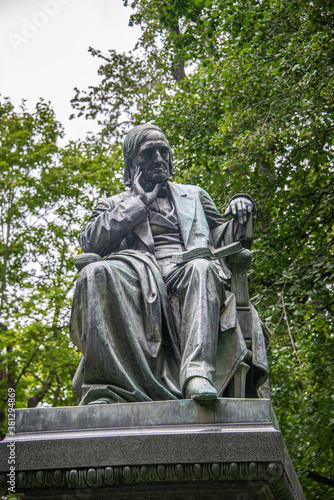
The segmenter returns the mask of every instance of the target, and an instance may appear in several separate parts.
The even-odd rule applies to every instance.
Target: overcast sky
[[[84,138],[87,131],[94,130],[94,122],[83,120],[67,120],[71,112],[70,100],[74,95],[73,88],[85,89],[90,85],[96,84],[99,80],[97,72],[100,63],[87,52],[88,46],[105,51],[112,48],[122,52],[132,49],[140,35],[139,27],[132,28],[128,26],[131,9],[123,6],[122,0],[0,0],[0,95],[9,96],[15,105],[19,105],[22,98],[27,100],[28,107],[31,112],[40,96],[52,103],[57,118],[64,126],[68,139]]]

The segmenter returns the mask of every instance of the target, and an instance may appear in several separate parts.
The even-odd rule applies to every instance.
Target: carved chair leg
[[[246,376],[250,368],[246,362],[241,362],[237,369],[231,382],[229,388],[229,397],[236,398],[245,398],[246,394]]]
[[[247,272],[251,263],[251,252],[245,249],[229,258],[232,272],[231,283],[231,291],[235,294],[237,306],[237,315],[240,327],[244,337],[248,350],[248,354],[243,362],[241,362],[229,386],[229,397],[242,398],[246,398],[246,377],[250,367],[247,362],[251,357],[252,323],[252,314],[250,309]]]

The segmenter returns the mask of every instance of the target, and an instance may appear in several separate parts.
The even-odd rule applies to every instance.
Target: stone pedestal
[[[209,405],[199,405],[190,400],[136,403],[77,407],[41,408],[16,410],[16,436],[7,436],[0,446],[0,486],[5,488],[7,482],[9,443],[15,443],[16,492],[24,499],[150,499],[233,499],[237,500],[258,499],[293,499],[304,500],[304,496],[272,411],[270,401],[265,399],[220,399]]]

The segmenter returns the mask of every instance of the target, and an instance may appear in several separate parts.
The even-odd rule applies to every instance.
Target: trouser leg
[[[173,352],[168,360],[165,355],[166,347],[162,345],[162,301],[154,280],[144,263],[140,268],[140,262],[136,262],[136,269],[124,261],[113,260],[91,264],[81,271],[74,296],[70,329],[71,337],[84,355],[84,373],[75,384],[77,394],[81,393],[81,404],[87,404],[97,399],[105,399],[111,402],[143,401],[176,399],[179,393],[173,382]],[[147,272],[146,290],[150,291],[149,300],[144,298],[141,285]],[[83,386],[81,392],[78,384]]]
[[[215,266],[211,261],[203,259],[197,259],[188,263],[173,274],[169,282],[170,289],[178,294],[181,311],[181,325],[180,338],[182,361],[181,359],[180,387],[184,389],[186,382],[194,376],[204,377],[212,383],[215,370],[215,365],[219,326],[220,311],[224,298],[224,286]]]

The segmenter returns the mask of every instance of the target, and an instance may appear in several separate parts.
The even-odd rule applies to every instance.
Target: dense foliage
[[[0,372],[0,427],[3,432],[8,387],[16,389],[16,407],[34,407],[41,402],[46,406],[71,405],[76,403],[71,387],[71,382],[77,366],[79,357],[69,337],[68,330],[71,297],[75,278],[74,255],[78,252],[77,237],[83,219],[91,209],[94,199],[102,192],[109,193],[120,182],[113,176],[117,169],[110,154],[106,157],[103,148],[96,149],[94,144],[70,144],[64,149],[58,148],[57,141],[62,135],[62,130],[49,106],[42,101],[37,104],[35,113],[29,114],[23,106],[17,113],[8,99],[0,101],[0,178],[1,192],[0,221],[1,225],[0,250],[1,295],[0,300],[1,327],[0,346],[1,359]]]
[[[334,186],[333,145],[334,123],[334,6],[330,0],[237,0],[134,0],[131,22],[142,25],[143,34],[134,53],[118,54],[112,49],[107,55],[91,48],[92,55],[101,58],[101,84],[85,92],[77,90],[73,103],[76,113],[99,121],[102,127],[100,136],[60,150],[55,142],[62,133],[49,108],[40,102],[35,115],[15,113],[8,102],[2,103],[0,110],[0,141],[7,146],[1,157],[5,195],[2,204],[2,253],[3,257],[2,314],[2,349],[7,351],[7,380],[18,387],[19,406],[26,406],[30,398],[50,404],[73,404],[69,382],[78,360],[66,333],[69,301],[74,280],[73,255],[76,251],[75,236],[94,199],[101,193],[111,194],[120,188],[121,153],[118,142],[131,125],[150,120],[164,128],[174,151],[178,181],[201,185],[208,190],[222,211],[232,193],[249,192],[258,202],[258,221],[250,281],[253,301],[272,333],[269,355],[273,404],[290,453],[307,496],[317,499],[330,498],[333,486],[333,437],[334,423],[333,400],[333,258]],[[2,401],[6,398],[3,384]]]
[[[20,112],[15,112],[9,100],[2,100],[0,110],[1,217],[1,346],[2,360],[1,383],[1,409],[2,425],[8,386],[16,388],[17,405],[34,406],[48,394],[47,401],[57,404],[60,394],[65,401],[71,402],[73,398],[62,386],[64,380],[69,380],[68,366],[73,372],[73,356],[65,349],[64,336],[59,334],[68,314],[66,294],[72,285],[73,277],[67,280],[65,270],[69,270],[72,264],[70,239],[65,240],[66,219],[70,221],[71,217],[69,208],[62,203],[65,180],[57,166],[57,139],[62,133],[59,125],[54,119],[52,111],[41,101],[37,106],[36,113],[31,115],[23,107]]]
[[[99,115],[104,126],[102,137],[115,137],[130,125],[151,119],[165,130],[175,152],[178,180],[201,185],[209,190],[220,208],[224,207],[230,196],[237,192],[248,192],[258,201],[258,222],[253,266],[250,278],[254,302],[272,332],[270,359],[273,403],[289,450],[306,491],[315,498],[327,498],[333,485],[333,363],[333,255],[334,189],[333,144],[334,122],[334,7],[330,1],[238,0],[134,0],[131,5],[135,8],[131,22],[141,24],[143,34],[135,54],[93,53],[105,61],[100,70],[103,79],[100,86],[84,93],[78,91],[74,105],[89,117]],[[132,101],[121,127],[112,105],[130,97]],[[130,69],[142,67],[141,72]],[[189,69],[186,77],[185,62]]]

